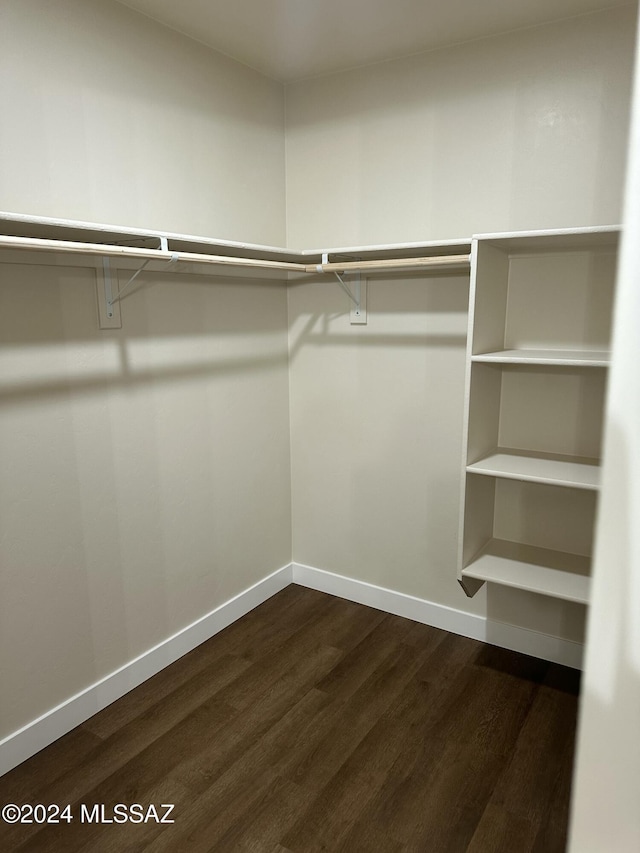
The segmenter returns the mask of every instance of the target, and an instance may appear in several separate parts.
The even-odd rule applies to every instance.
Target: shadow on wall
[[[123,329],[104,332],[97,329],[95,273],[84,268],[1,264],[0,271],[0,605],[1,739],[154,646],[291,560],[286,291],[271,283],[206,282],[196,277],[152,278],[123,299]]]
[[[72,394],[91,394],[124,387],[131,388],[236,375],[286,366],[286,309],[283,283],[235,278],[230,282],[205,280],[196,276],[165,276],[142,273],[135,286],[122,297],[122,329],[99,331],[96,301],[96,274],[92,269],[3,264],[0,268],[0,301],[3,317],[0,357],[4,363],[0,385],[0,403],[39,401]],[[272,310],[279,291],[282,305],[280,312]]]
[[[380,275],[367,277],[370,320],[366,325],[349,326],[350,301],[334,281],[326,278],[310,277],[303,282],[295,282],[288,286],[294,298],[289,300],[290,326],[293,330],[289,356],[293,358],[306,346],[389,347],[406,347],[427,348],[431,346],[466,347],[466,333],[439,331],[437,317],[441,314],[442,326],[448,322],[444,315],[467,316],[469,278],[454,271],[446,271],[425,279],[424,273],[404,273],[391,281]],[[397,332],[377,331],[376,327],[389,328],[390,323],[398,327],[398,320],[393,316],[407,314],[417,317],[433,314],[431,323],[421,323],[424,328],[420,331],[399,328]],[[295,298],[295,291],[305,288],[303,302]],[[415,285],[424,285],[422,294],[417,293]],[[461,326],[456,320],[448,326]]]

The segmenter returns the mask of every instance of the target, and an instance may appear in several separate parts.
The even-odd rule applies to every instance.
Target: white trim
[[[482,617],[362,581],[293,562],[274,572],[159,644],[0,741],[0,776],[9,771],[219,632],[292,583],[340,597],[447,631],[575,668],[580,668],[583,648],[581,644]]]
[[[581,668],[583,649],[583,644],[493,620],[358,580],[293,562],[293,582],[306,587],[337,596],[460,635],[575,668]]]
[[[136,658],[0,741],[0,775],[4,774],[65,734],[131,690],[207,640],[292,583],[292,566],[290,564],[274,572]]]

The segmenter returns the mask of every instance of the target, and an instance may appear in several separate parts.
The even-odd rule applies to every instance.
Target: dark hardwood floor
[[[565,850],[579,677],[574,671],[506,651],[297,586],[291,586],[1,779],[0,803],[70,804],[73,822],[54,825],[0,825],[0,851],[190,851],[254,851],[258,853],[311,853],[317,851],[360,853],[441,853],[552,853]],[[105,804],[108,819],[117,803],[149,805],[174,804],[173,824],[143,823],[81,823],[81,805]]]

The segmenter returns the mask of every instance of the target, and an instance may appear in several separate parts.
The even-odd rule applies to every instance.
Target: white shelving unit
[[[619,230],[612,227],[505,235],[483,235],[473,240],[465,415],[465,444],[462,475],[462,503],[458,578],[466,593],[472,596],[486,581],[584,604],[588,603],[591,553],[600,472],[599,465]]]

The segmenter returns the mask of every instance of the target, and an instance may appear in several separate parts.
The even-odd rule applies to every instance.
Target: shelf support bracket
[[[334,274],[340,286],[345,292],[353,304],[350,311],[350,321],[352,325],[358,324],[363,325],[367,323],[367,309],[366,305],[367,299],[367,280],[361,281],[361,276],[359,272],[355,273],[353,284],[353,291],[342,278],[339,273],[334,271]]]
[[[342,278],[338,272],[333,272],[340,286],[357,308],[359,305],[359,301],[350,288]]]
[[[129,279],[118,291],[118,295],[112,298],[111,303],[112,304],[121,300],[125,292],[135,280],[144,270],[148,265],[151,261],[146,261]]]
[[[104,292],[106,308],[106,314],[108,319],[112,320],[114,315],[113,302],[112,279],[111,272],[110,259],[106,256],[103,260],[103,274]]]
[[[151,261],[157,261],[157,258],[151,258],[144,262],[133,274],[123,286],[119,288],[116,295],[114,295],[114,280],[112,272],[111,261],[110,257],[103,257],[102,262],[102,269],[101,273],[102,283],[98,282],[98,297],[99,325],[100,329],[121,328],[120,308],[118,304],[122,299],[126,292]],[[168,267],[175,265],[179,259],[179,254],[173,252],[168,261]],[[168,251],[167,238],[160,238],[160,251]]]
[[[150,259],[143,264],[129,279],[119,290],[117,296],[113,297],[111,301],[111,304],[115,303],[121,300],[125,292],[135,280],[145,269],[148,265],[154,259]],[[173,265],[178,261],[178,253],[173,253],[168,263],[169,267]],[[166,242],[166,238],[161,238],[161,241]]]
[[[113,300],[113,290],[114,284],[110,259],[109,257],[103,257],[102,262],[102,268],[98,267],[96,273],[96,287],[98,314],[98,322],[99,328],[105,330],[121,328],[121,323],[120,308]]]

